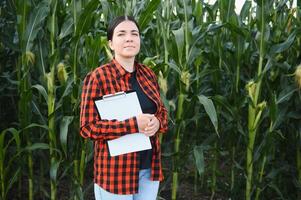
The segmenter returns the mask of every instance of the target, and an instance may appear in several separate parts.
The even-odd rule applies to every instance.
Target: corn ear
[[[298,66],[297,67],[294,74],[295,74],[295,80],[297,85],[300,90],[301,88],[301,64]]]
[[[61,85],[65,84],[68,78],[68,74],[66,70],[66,67],[64,63],[60,62],[57,66],[57,77]]]

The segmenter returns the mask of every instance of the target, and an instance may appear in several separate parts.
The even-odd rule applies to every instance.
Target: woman
[[[115,19],[108,28],[107,37],[110,47],[114,53],[114,59],[109,63],[97,68],[86,76],[83,85],[81,107],[81,126],[80,133],[85,138],[92,138],[94,142],[94,189],[96,200],[155,200],[158,192],[159,183],[163,178],[161,163],[161,152],[158,137],[159,132],[163,133],[167,131],[167,112],[160,98],[160,92],[156,77],[152,70],[142,64],[135,62],[135,56],[140,52],[140,36],[139,27],[133,17],[127,16],[120,16]],[[135,90],[137,94],[143,113],[137,116],[121,121],[100,119],[94,105],[93,99],[105,95],[128,90]],[[152,149],[138,152],[131,153],[110,157],[106,140],[115,139],[124,135],[138,132],[142,133],[149,137],[152,145]]]

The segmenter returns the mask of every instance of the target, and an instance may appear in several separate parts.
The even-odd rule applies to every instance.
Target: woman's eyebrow
[[[117,32],[117,33],[122,32],[123,33],[127,31],[123,30],[120,30],[118,31]]]
[[[120,33],[125,33],[127,31],[125,30],[120,30],[116,32],[118,33],[122,32]],[[132,30],[129,32],[135,32],[139,33],[139,31],[137,30]]]

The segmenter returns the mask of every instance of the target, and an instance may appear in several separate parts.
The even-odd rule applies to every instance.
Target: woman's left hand
[[[151,120],[148,124],[146,128],[144,129],[142,133],[143,133],[147,136],[149,137],[152,136],[159,130],[160,126],[160,122],[154,115]]]

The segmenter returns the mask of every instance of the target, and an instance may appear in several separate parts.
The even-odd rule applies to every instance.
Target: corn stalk
[[[18,28],[18,32],[20,39],[20,43],[21,55],[18,64],[18,70],[19,92],[20,96],[19,105],[19,116],[20,124],[21,128],[25,128],[30,122],[30,117],[31,109],[30,105],[31,97],[30,87],[29,74],[29,64],[26,60],[26,43],[25,45],[26,37],[26,26],[28,19],[28,11],[29,7],[28,3],[24,2],[21,4],[20,2],[18,5],[19,14],[22,16],[21,21]],[[28,179],[28,199],[31,200],[33,199],[33,174],[32,153],[28,152],[27,156],[28,174],[29,174]],[[29,136],[28,131],[24,131],[25,139],[27,145],[30,145],[31,143]],[[29,51],[27,55],[32,55]]]
[[[266,19],[265,8],[268,6],[265,6],[269,4],[262,0],[258,1],[257,9],[258,23],[260,33],[259,44],[259,61],[257,71],[257,75],[258,79],[256,82],[250,81],[247,86],[247,89],[250,100],[251,98],[248,108],[248,139],[246,167],[247,171],[246,188],[246,192],[245,194],[246,200],[251,200],[252,187],[253,167],[253,153],[255,141],[256,136],[258,127],[263,110],[266,106],[266,102],[257,103],[259,102],[261,86],[263,75],[262,71],[265,54],[265,39],[266,23]]]
[[[277,113],[278,108],[277,110],[276,99],[274,95],[272,102],[272,104],[270,107],[270,116],[271,120],[270,124],[269,129],[267,132],[267,138],[270,138],[272,133],[273,133],[275,126],[275,121],[279,113]],[[267,162],[267,159],[268,155],[272,155],[272,153],[266,150],[263,154],[263,159],[262,159],[260,168],[258,176],[258,184],[261,185],[262,185],[264,173],[265,171],[265,166]],[[258,200],[261,192],[261,188],[257,186],[256,190],[256,194],[255,199]],[[267,140],[267,144],[265,145],[270,146],[266,149],[270,149],[272,145],[269,142],[269,140]]]
[[[73,78],[73,82],[75,86],[77,85],[78,81],[78,57],[78,53],[79,39],[80,35],[77,35],[78,29],[78,20],[79,22],[78,16],[82,7],[82,1],[80,0],[79,1],[73,0],[72,3],[72,8],[73,24],[73,28],[74,38],[78,38],[75,41],[75,45],[74,45],[72,58],[73,58],[72,66]],[[79,173],[83,173],[80,171],[84,171],[84,168],[81,168],[82,167],[82,162],[80,162],[80,169],[79,168],[79,163],[77,154],[75,154],[74,163],[74,168],[73,170],[74,176],[78,181],[79,177]],[[74,87],[73,94],[72,92],[71,98],[71,102],[76,102],[74,101],[78,96],[77,92],[77,88]],[[85,154],[83,146],[81,146],[82,152],[82,158],[85,159]],[[77,199],[77,196],[74,196],[74,199]],[[82,184],[82,183],[83,182],[79,183]],[[76,124],[75,122],[74,125]]]
[[[72,136],[73,140],[72,145],[67,146],[68,133],[78,133],[79,131],[79,114],[79,106],[80,76],[80,70],[79,65],[82,61],[84,57],[87,61],[86,64],[93,62],[87,60],[96,61],[94,57],[90,58],[89,49],[85,49],[87,54],[81,54],[83,48],[81,46],[85,39],[86,46],[90,42],[85,35],[90,29],[92,19],[96,16],[92,15],[100,2],[96,0],[88,1],[83,0],[79,1],[74,0],[69,4],[59,4],[59,0],[55,2],[61,6],[57,8],[65,8],[67,13],[66,18],[67,19],[62,25],[58,39],[54,38],[51,41],[55,41],[58,46],[65,42],[70,40],[71,47],[70,51],[71,55],[71,70],[72,78],[68,78],[68,73],[67,73],[69,61],[69,52],[65,54],[65,59],[57,65],[57,76],[60,82],[59,91],[64,92],[60,97],[58,92],[55,96],[60,99],[55,106],[55,112],[62,111],[61,115],[57,117],[62,117],[60,124],[60,140],[64,154],[65,153],[66,158],[71,157],[73,170],[71,170],[73,183],[72,188],[73,199],[83,198],[82,187],[84,179],[84,171],[86,163],[86,152],[87,140],[83,142],[79,135],[80,134],[76,134],[76,137]],[[57,49],[52,52],[54,53],[51,68],[55,70],[50,72],[48,77],[55,78],[56,70],[54,67],[60,55]],[[54,167],[52,171],[52,177],[56,180],[57,169],[60,163],[56,156],[56,161],[54,163]],[[59,11],[57,11],[54,16],[52,21],[58,21]],[[95,44],[91,45],[94,52],[96,44],[99,44],[100,38]],[[57,31],[53,26],[55,35],[57,35]],[[71,127],[69,132],[68,127]]]
[[[49,144],[50,166],[50,185],[51,189],[50,194],[50,200],[56,200],[57,182],[56,178],[58,166],[57,153],[53,150],[57,148],[56,130],[55,117],[55,103],[56,95],[55,78],[57,54],[56,49],[56,41],[57,29],[56,31],[57,18],[56,14],[57,10],[57,4],[58,4],[57,0],[51,0],[51,10],[49,22],[50,24],[49,32],[50,30],[50,57],[52,58],[50,64],[50,72],[46,76],[47,80],[48,106],[48,124],[49,132],[48,130]]]
[[[20,96],[19,105],[19,115],[21,130],[24,129],[24,134],[27,146],[31,146],[30,132],[24,128],[31,123],[31,102],[32,96],[31,89],[30,66],[35,64],[35,56],[33,52],[34,41],[37,36],[38,31],[39,31],[44,20],[48,13],[47,5],[44,1],[40,2],[34,10],[29,14],[29,10],[31,6],[31,2],[24,1],[18,1],[17,6],[17,13],[22,17],[18,25],[19,45],[21,52],[20,61],[19,59],[18,68],[19,92]],[[28,173],[28,195],[29,200],[33,200],[33,163],[32,152],[28,151],[27,155]]]
[[[172,186],[172,192],[171,196],[172,200],[176,200],[178,183],[179,164],[179,158],[181,137],[183,129],[183,115],[185,96],[185,90],[187,93],[189,86],[189,74],[187,71],[187,64],[188,60],[187,60],[189,48],[188,33],[188,24],[186,2],[182,1],[184,7],[185,19],[180,29],[172,32],[175,34],[178,51],[178,64],[181,70],[179,79],[178,80],[178,86],[179,86],[178,90],[179,92],[177,104],[176,121],[177,124],[175,132],[176,133],[174,143],[174,153],[175,153],[173,165]],[[183,49],[185,53],[185,57],[183,55]],[[182,58],[185,58],[183,62]]]

